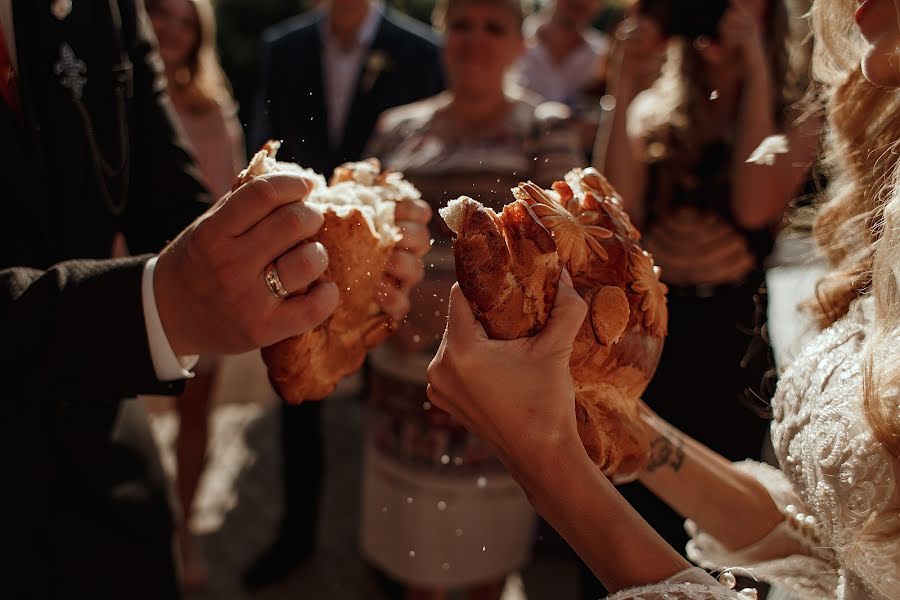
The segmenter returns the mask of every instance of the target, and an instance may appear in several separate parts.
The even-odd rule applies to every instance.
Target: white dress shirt
[[[145,264],[142,280],[141,292],[145,324],[152,361],[157,378],[161,381],[173,381],[192,377],[190,370],[198,360],[198,356],[177,357],[172,349],[158,313],[153,284],[153,278],[157,258],[153,257]],[[11,0],[0,0],[0,23],[13,66],[17,68],[15,40]]]
[[[170,381],[194,377],[190,370],[198,361],[199,356],[176,356],[171,346],[162,324],[158,311],[153,283],[157,257],[152,257],[145,265],[142,280],[142,302],[150,351],[155,372],[159,381]]]
[[[539,18],[533,18],[525,26],[526,30],[530,29],[534,32],[528,36],[528,44],[526,52],[519,61],[515,68],[516,77],[521,86],[550,101],[562,102],[572,107],[577,107],[580,93],[596,77],[600,65],[609,52],[610,41],[607,35],[591,28],[583,31],[584,43],[574,51],[561,63],[557,63],[537,37],[537,30],[542,22]]]
[[[348,115],[365,58],[376,34],[384,10],[383,3],[379,0],[371,3],[365,19],[358,31],[354,46],[346,51],[341,48],[331,31],[327,11],[321,22],[322,56],[322,67],[326,96],[329,142],[334,149],[340,145]]]

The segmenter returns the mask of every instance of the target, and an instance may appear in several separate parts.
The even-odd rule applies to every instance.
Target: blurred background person
[[[171,99],[199,164],[204,181],[216,200],[230,190],[237,172],[245,166],[246,158],[243,148],[243,132],[236,116],[237,106],[232,96],[229,84],[222,70],[216,51],[216,32],[215,17],[209,0],[146,0],[146,5],[159,45],[159,51],[164,63]]]
[[[328,176],[342,162],[359,160],[382,111],[427,97],[444,89],[436,38],[429,28],[372,0],[329,0],[312,12],[283,22],[264,33],[260,82],[250,138],[254,147],[271,138],[283,140],[278,158],[295,162]],[[285,513],[274,543],[249,567],[244,580],[248,587],[258,587],[282,579],[293,568],[312,556],[315,545],[319,501],[322,487],[323,447],[320,403],[308,402],[297,405],[282,404],[282,443]]]
[[[426,369],[444,329],[447,297],[455,278],[449,232],[439,219],[432,220],[433,250],[425,257],[426,279],[411,293],[411,314],[398,333],[370,356],[370,408],[364,454],[361,546],[364,556],[406,588],[406,598],[445,598],[451,590],[466,590],[468,598],[499,598],[508,575],[524,567],[529,559],[536,519],[523,493],[486,446],[426,400]],[[380,158],[388,169],[403,171],[435,211],[463,193],[498,209],[508,202],[510,186],[530,179],[547,186],[584,161],[564,105],[544,103],[508,82],[512,67],[526,49],[522,35],[523,9],[518,0],[449,0],[436,6],[435,24],[444,34],[443,63],[450,88],[444,93],[385,112],[366,154]]]
[[[578,107],[581,94],[600,85],[605,77],[605,65],[610,45],[609,35],[592,28],[592,23],[603,8],[603,0],[555,0],[546,7],[526,20],[524,29],[526,37],[526,51],[517,65],[517,79],[520,85],[547,100],[562,102],[574,109]]]
[[[277,25],[264,34],[260,80],[250,140],[255,147],[273,137],[284,140],[279,156],[329,176],[334,168],[344,162],[360,159],[379,116],[386,109],[418,100],[441,91],[444,87],[435,35],[422,24],[391,10],[377,0],[326,0],[320,8]]]
[[[597,162],[621,194],[626,209],[643,235],[645,248],[652,253],[669,288],[669,331],[659,367],[644,396],[646,403],[675,426],[731,460],[759,458],[768,423],[754,414],[764,374],[770,367],[766,345],[751,343],[764,315],[764,297],[759,294],[764,262],[783,214],[805,180],[818,143],[819,118],[800,119],[794,103],[801,98],[805,79],[788,57],[794,42],[788,8],[781,0],[733,0],[729,2],[687,6],[682,3],[648,2],[638,8],[641,16],[628,19],[617,29],[610,74],[610,92],[616,100],[607,131],[598,136]],[[623,494],[670,544],[683,551],[687,538],[680,518],[642,486],[635,484],[623,487]],[[747,162],[764,138],[782,133],[785,137],[771,151],[789,155],[774,166]],[[662,51],[667,57],[661,73],[648,90],[643,82],[657,69]]]
[[[267,29],[316,5],[316,0],[230,0],[214,0],[218,50],[222,65],[238,105],[239,118],[245,129],[252,120],[255,108],[254,103],[257,93],[261,52],[261,35]],[[247,152],[251,153],[259,149],[250,145],[253,140],[247,138]]]
[[[582,144],[586,154],[591,152],[596,135],[598,114],[597,106],[605,86],[607,59],[611,41],[608,35],[591,26],[605,6],[604,0],[552,0],[548,5],[525,20],[526,51],[516,66],[516,80],[520,85],[547,100],[565,103],[579,122]]]
[[[236,175],[245,163],[244,136],[236,115],[237,108],[216,53],[215,17],[209,0],[146,0],[146,5],[159,45],[159,51],[164,63],[170,96],[179,121],[185,131],[188,143],[198,161],[203,180],[215,200],[230,190]],[[248,364],[250,378],[242,383],[241,392],[270,393],[265,370],[257,352],[234,357],[204,357],[195,368],[195,376],[186,383],[184,392],[174,404],[179,418],[179,431],[176,443],[176,487],[181,513],[177,536],[183,583],[187,589],[198,587],[205,583],[207,576],[205,565],[194,543],[190,528],[193,504],[204,467],[209,440],[209,418],[218,372],[224,368],[234,368],[236,360]]]

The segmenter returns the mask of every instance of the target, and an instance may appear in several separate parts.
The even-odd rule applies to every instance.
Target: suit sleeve
[[[133,71],[133,84],[130,119],[131,174],[128,209],[123,220],[129,248],[134,254],[157,253],[183,229],[202,213],[211,200],[201,181],[199,169],[189,151],[166,90],[165,78],[151,25],[142,3],[131,0],[120,0],[119,5],[124,42]]]
[[[5,333],[0,349],[2,369],[8,379],[28,382],[26,387],[38,398],[58,398],[61,402],[76,399],[116,399],[141,394],[171,394],[178,391],[179,385],[159,382],[155,374],[145,328],[141,292],[141,279],[147,256],[103,261],[71,261],[58,264],[46,271],[22,268],[0,270],[0,329]]]

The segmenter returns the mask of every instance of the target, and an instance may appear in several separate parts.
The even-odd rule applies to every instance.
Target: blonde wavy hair
[[[169,85],[183,94],[189,109],[195,112],[204,113],[222,107],[230,109],[234,103],[231,87],[223,71],[216,49],[216,24],[214,10],[210,0],[189,0],[196,12],[198,27],[196,34],[196,43],[189,55],[182,76],[177,76],[175,81],[169,81]],[[146,0],[146,9],[151,13],[159,6],[160,0]]]
[[[827,192],[829,199],[819,212],[814,225],[814,234],[832,267],[832,272],[818,285],[814,310],[821,326],[828,326],[846,314],[852,301],[861,295],[872,294],[876,306],[876,327],[869,337],[864,358],[863,403],[866,416],[876,438],[891,455],[900,461],[900,306],[900,171],[897,167],[900,154],[900,96],[895,89],[877,87],[864,78],[860,65],[865,46],[854,25],[853,12],[857,4],[842,0],[816,0],[811,12],[816,44],[813,60],[813,74],[821,84],[828,115],[825,162],[831,181]]]

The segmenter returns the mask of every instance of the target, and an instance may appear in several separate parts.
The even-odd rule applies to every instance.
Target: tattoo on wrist
[[[650,458],[646,470],[649,472],[653,472],[667,465],[672,467],[673,471],[678,472],[683,465],[685,456],[683,439],[676,434],[660,435],[651,442],[650,453]]]

